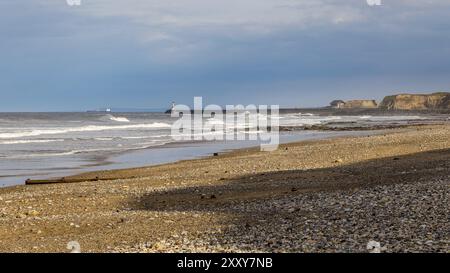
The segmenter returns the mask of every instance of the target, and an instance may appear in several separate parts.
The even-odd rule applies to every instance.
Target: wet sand
[[[33,186],[20,186],[0,189],[0,252],[64,252],[69,241],[78,241],[85,252],[366,252],[367,241],[379,241],[385,252],[449,252],[450,208],[450,124],[441,124],[386,130],[384,134],[361,137],[345,137],[315,141],[307,141],[283,145],[275,152],[261,152],[257,149],[244,149],[213,157],[144,168],[96,172],[75,176],[84,179],[98,177],[112,179],[107,181]]]

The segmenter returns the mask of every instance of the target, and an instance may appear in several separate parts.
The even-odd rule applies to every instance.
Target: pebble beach
[[[86,173],[72,177],[80,180],[100,177],[102,181],[0,188],[0,252],[68,252],[67,243],[78,242],[82,252],[269,252],[368,252],[367,245],[369,241],[380,242],[381,252],[450,252],[450,123],[437,124],[384,130],[371,136],[343,137],[286,144],[271,152],[262,152],[256,148],[239,150],[205,158],[143,168]]]

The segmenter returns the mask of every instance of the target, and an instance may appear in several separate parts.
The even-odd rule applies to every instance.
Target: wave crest
[[[139,129],[151,129],[166,128],[170,128],[172,125],[165,123],[154,122],[156,123],[146,124],[120,125],[116,126],[107,126],[91,125],[79,127],[65,128],[41,129],[36,129],[24,131],[9,133],[0,133],[0,139],[11,139],[25,137],[30,137],[44,135],[53,135],[69,133],[74,132],[90,132],[112,130],[116,130]]]
[[[107,115],[107,118],[112,121],[118,122],[122,122],[127,123],[131,121],[128,118],[124,117],[116,117],[112,115]]]

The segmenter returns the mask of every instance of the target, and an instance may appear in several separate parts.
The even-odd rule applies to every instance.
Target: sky
[[[422,93],[437,91],[450,91],[450,0],[381,0],[382,6],[371,6],[364,0],[82,0],[80,6],[69,6],[66,0],[0,0],[0,111],[81,111],[105,107],[136,108],[164,108],[173,102],[191,104],[194,96],[202,96],[206,104],[278,104],[284,107],[311,107],[327,105],[333,99],[381,99],[386,95],[405,92]]]

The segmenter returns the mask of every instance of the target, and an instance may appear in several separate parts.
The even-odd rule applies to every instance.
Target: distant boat
[[[111,108],[107,108],[105,109],[89,110],[86,112],[91,113],[108,113],[112,112],[112,109]]]

